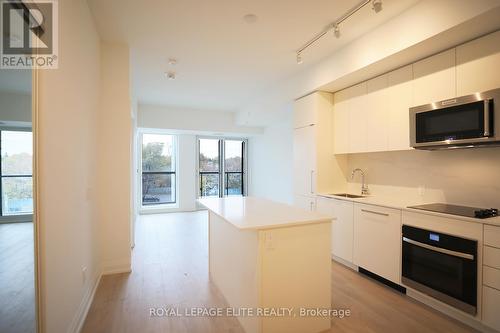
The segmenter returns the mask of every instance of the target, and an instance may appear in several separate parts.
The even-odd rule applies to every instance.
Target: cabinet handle
[[[311,170],[310,175],[310,188],[311,194],[314,194],[313,185],[313,180],[314,170]]]
[[[403,238],[402,237],[403,241],[404,242],[420,247],[433,251],[457,257],[464,258],[462,259],[474,260],[474,255],[466,253],[459,252],[442,248],[441,248],[423,243],[404,237]]]
[[[484,100],[484,136],[487,137],[491,135],[490,126],[490,112],[489,107],[490,105],[489,100]]]
[[[368,210],[363,209],[360,211],[367,213],[368,213],[384,216],[388,217],[389,215],[390,214],[384,213]]]

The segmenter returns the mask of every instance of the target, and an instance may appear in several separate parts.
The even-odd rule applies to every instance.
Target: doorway
[[[32,71],[23,69],[2,69],[0,76],[0,287],[0,332],[37,332],[37,286],[36,219],[34,219],[34,141],[32,119],[33,84]]]

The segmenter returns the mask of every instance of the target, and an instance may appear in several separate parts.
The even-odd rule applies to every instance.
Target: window
[[[157,134],[142,134],[142,206],[152,206],[157,205],[172,204],[176,203],[176,137],[171,135]]]
[[[200,196],[204,197],[207,196],[219,196],[220,190],[220,158],[219,139],[199,139],[199,149],[200,153],[199,158],[200,192]]]
[[[0,142],[1,160],[0,164],[1,176],[0,189],[1,199],[1,216],[25,215],[33,214],[33,192],[32,171],[33,155],[32,132],[28,131],[0,130]]]
[[[245,153],[246,141],[239,139],[199,138],[199,195],[202,197],[214,196],[219,197],[235,195],[244,195],[245,173]]]
[[[243,195],[244,191],[243,184],[243,164],[244,142],[240,140],[224,140],[224,150],[225,156],[224,160],[225,190],[225,195]]]

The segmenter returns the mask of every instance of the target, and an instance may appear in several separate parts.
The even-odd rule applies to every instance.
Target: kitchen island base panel
[[[312,333],[328,330],[332,324],[329,317],[300,316],[300,309],[318,308],[331,309],[331,222],[321,222],[310,224],[261,230],[241,230],[209,210],[209,267],[211,279],[225,297],[231,308],[293,308],[296,316],[268,317],[237,317],[247,333],[266,333],[283,332]]]

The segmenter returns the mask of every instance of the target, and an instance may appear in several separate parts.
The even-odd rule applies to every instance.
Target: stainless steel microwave
[[[468,148],[490,146],[500,146],[500,88],[481,93],[450,99],[416,107],[410,108],[410,143],[413,148],[430,150],[456,148]]]

